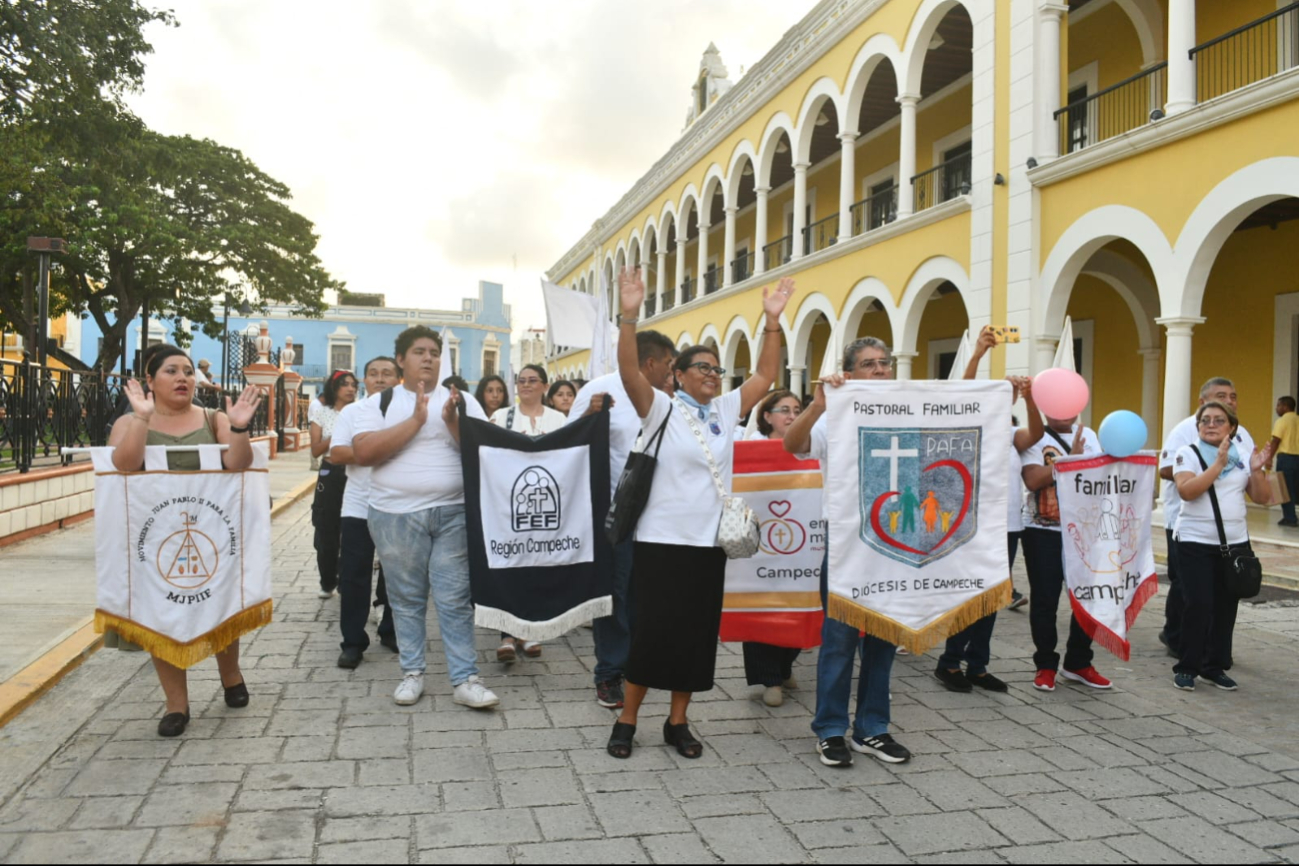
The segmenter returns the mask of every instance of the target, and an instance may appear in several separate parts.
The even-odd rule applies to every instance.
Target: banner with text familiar
[[[554,432],[534,439],[477,419],[461,417],[460,428],[471,583],[476,625],[501,630],[524,640],[539,641],[556,638],[586,622],[612,613],[612,552],[602,528],[610,497],[608,444],[609,418],[607,411],[577,419]]]
[[[760,527],[760,550],[751,559],[728,559],[720,638],[724,641],[755,641],[789,648],[811,648],[819,645],[823,614],[818,585],[826,549],[826,527],[821,515],[822,478],[818,462],[797,460],[776,440],[736,441],[733,460],[733,493],[743,498],[758,516]]]
[[[1158,587],[1151,540],[1151,525],[1158,457],[1152,450],[1125,458],[1079,456],[1058,458],[1054,465],[1062,531],[1066,583],[1073,612],[1081,627],[1093,640],[1124,661],[1130,658],[1129,630],[1146,602],[1156,594]]]
[[[113,448],[91,448],[95,477],[97,604],[94,626],[97,632],[112,631],[177,667],[188,668],[231,645],[237,638],[272,621],[268,446],[254,444],[254,465],[246,471],[223,471],[220,446],[199,446],[200,471],[169,471],[163,447],[147,447],[143,472],[120,472],[112,463]]]
[[[829,543],[829,615],[918,654],[1011,602],[1006,541],[1012,388],[1006,381],[851,381],[827,391],[828,458],[824,467]]]

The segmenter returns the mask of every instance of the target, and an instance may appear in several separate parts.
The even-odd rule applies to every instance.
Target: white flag
[[[553,345],[577,348],[592,348],[597,322],[596,299],[586,294],[561,287],[543,280],[542,287],[548,319],[547,332]]]
[[[600,289],[595,303],[596,317],[591,344],[589,378],[595,378],[613,372],[616,366],[616,357],[613,350],[614,342],[607,301],[608,287],[603,271],[600,278]]]
[[[1075,360],[1074,341],[1072,333],[1071,318],[1066,316],[1060,340],[1058,344],[1052,366],[1056,368],[1062,368],[1073,372],[1077,372]]]
[[[953,363],[948,375],[948,380],[959,380],[964,379],[964,373],[972,354],[969,337],[969,331],[966,330],[959,342]]]

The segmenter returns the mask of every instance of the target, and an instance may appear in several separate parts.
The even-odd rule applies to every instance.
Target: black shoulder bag
[[[631,537],[648,501],[659,452],[667,424],[672,415],[670,408],[663,423],[646,443],[643,451],[630,454],[620,478],[604,524],[604,531],[610,543],[616,545]],[[648,453],[651,446],[655,446],[653,456]]]
[[[1229,591],[1238,599],[1247,599],[1255,597],[1260,593],[1262,576],[1261,563],[1248,546],[1238,546],[1235,550],[1228,544],[1219,503],[1214,486],[1210,485],[1208,491],[1220,540],[1220,554],[1228,563],[1226,579]],[[1208,465],[1198,448],[1194,448],[1195,452],[1204,471],[1208,470]]]

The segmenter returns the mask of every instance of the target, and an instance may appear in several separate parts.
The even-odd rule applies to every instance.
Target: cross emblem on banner
[[[890,449],[873,449],[870,453],[872,457],[882,457],[890,460],[890,475],[889,490],[898,491],[898,481],[899,459],[908,457],[919,458],[919,449],[904,449],[899,447],[899,436],[892,436]]]

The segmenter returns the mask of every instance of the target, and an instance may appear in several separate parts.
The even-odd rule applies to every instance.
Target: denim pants
[[[421,672],[425,671],[426,621],[430,589],[435,605],[451,683],[456,687],[478,674],[474,635],[474,611],[471,595],[464,505],[459,504],[432,508],[408,514],[389,514],[370,508],[369,528],[385,570],[388,592],[393,611],[402,672]]]
[[[1182,593],[1179,550],[1177,541],[1172,530],[1166,529],[1167,569],[1169,588],[1166,598],[1165,609],[1165,619],[1163,633],[1174,651],[1180,650],[1182,629],[1182,617],[1185,604]]]
[[[1030,606],[1030,627],[1035,646],[1034,665],[1037,670],[1057,670],[1059,666],[1057,619],[1059,604],[1065,581],[1063,561],[1062,533],[1048,529],[1026,528],[1022,537],[1026,564],[1031,589]],[[1064,664],[1065,670],[1080,670],[1091,666],[1093,657],[1092,641],[1071,613],[1069,634]]]
[[[963,661],[970,675],[981,675],[987,672],[987,668],[990,658],[990,641],[996,621],[996,612],[975,622],[962,631],[948,638],[946,642],[945,650],[938,660],[938,668],[948,670],[959,670]]]
[[[1218,545],[1189,542],[1179,542],[1183,608],[1179,662],[1174,667],[1174,672],[1215,677],[1230,666],[1232,639],[1239,601],[1227,587],[1226,572],[1229,563],[1222,555]],[[1233,549],[1250,548],[1248,544]]]
[[[366,628],[371,604],[375,548],[366,519],[345,517],[341,521],[342,552],[339,571],[340,627],[343,649],[352,648],[367,649],[370,643]],[[375,606],[383,605],[383,615],[377,631],[380,636],[395,635],[392,610],[384,590],[385,580],[381,569],[379,580],[379,600]]]
[[[1277,453],[1276,462],[1277,471],[1282,474],[1288,487],[1290,502],[1281,506],[1283,519],[1292,522],[1296,520],[1296,499],[1299,499],[1299,454]]]
[[[633,561],[634,542],[630,538],[614,546],[613,557],[614,562],[612,594],[613,611],[610,616],[598,618],[593,623],[594,650],[596,661],[594,679],[596,684],[622,679],[630,650],[630,633],[629,594]]]
[[[849,726],[848,707],[852,691],[853,668],[856,657],[860,654],[861,662],[855,718],[852,722],[853,735],[864,740],[887,733],[890,722],[890,677],[896,650],[895,646],[872,636],[861,637],[858,629],[826,616],[822,629],[822,641],[817,664],[817,707],[811,728],[819,739],[845,735]],[[828,554],[822,563],[821,594],[824,609],[828,592]]]

